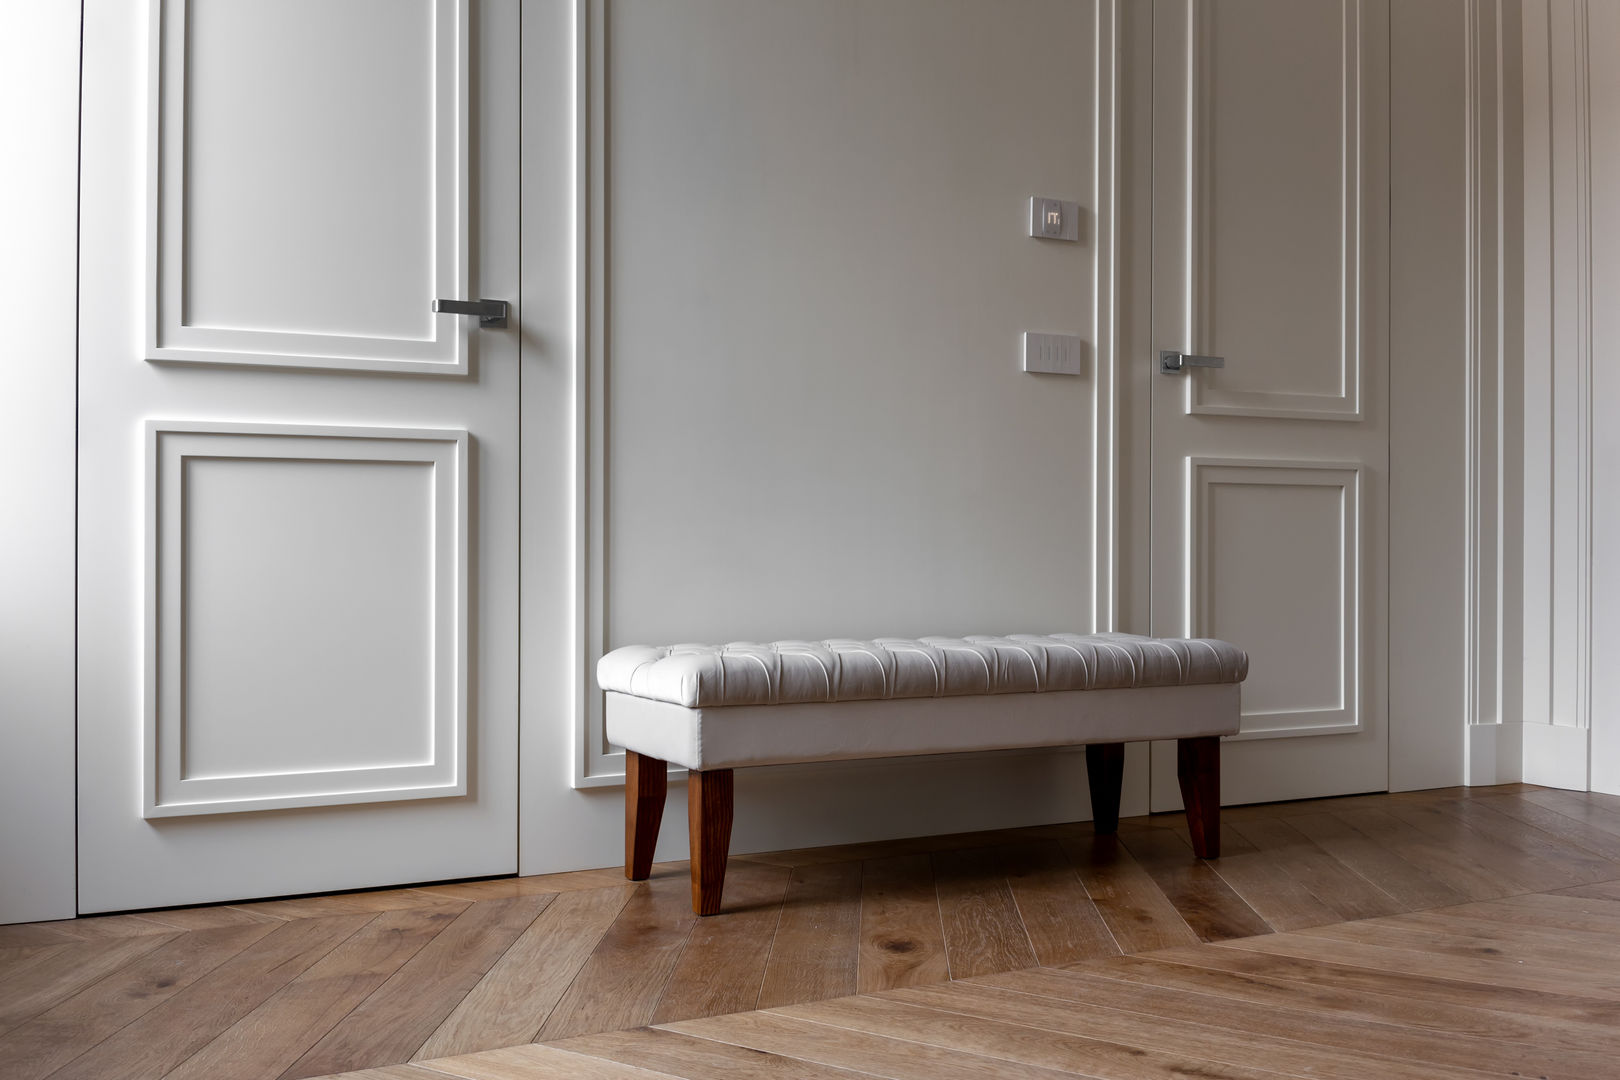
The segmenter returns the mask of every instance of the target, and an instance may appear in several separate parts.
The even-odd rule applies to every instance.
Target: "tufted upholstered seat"
[[[718,645],[627,646],[606,654],[598,664],[598,681],[602,689],[688,707],[777,704],[1235,683],[1246,678],[1248,661],[1244,651],[1225,641],[1210,639],[1161,639],[1135,635],[1058,633],[1049,635],[971,636],[960,638],[788,641]]]
[[[1127,634],[985,636],[623,647],[606,654],[598,664],[598,682],[606,692],[607,737],[627,750],[626,872],[634,881],[647,877],[663,805],[668,763],[689,769],[694,910],[703,915],[718,912],[732,810],[732,769],[745,766],[1085,744],[1096,830],[1109,833],[1117,824],[1124,742],[1176,739],[1183,794],[1196,854],[1209,859],[1218,853],[1218,738],[1239,731],[1240,684],[1248,673],[1248,655],[1234,644],[1214,639],[1162,639]]]

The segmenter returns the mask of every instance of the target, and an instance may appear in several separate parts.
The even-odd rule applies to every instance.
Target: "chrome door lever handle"
[[[1189,367],[1223,368],[1225,364],[1224,357],[1186,354],[1177,351],[1163,350],[1160,354],[1160,372],[1166,374],[1179,374]]]
[[[436,313],[444,313],[460,315],[475,315],[479,317],[481,328],[503,328],[507,326],[509,305],[507,301],[483,299],[472,301],[441,299],[435,299],[432,304],[432,310]]]

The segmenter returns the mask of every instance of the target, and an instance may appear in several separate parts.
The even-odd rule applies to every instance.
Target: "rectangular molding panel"
[[[241,4],[226,0],[151,0],[146,264],[147,358],[155,361],[370,371],[464,374],[467,370],[468,320],[431,312],[432,299],[468,297],[468,0],[411,0],[414,18],[399,18],[399,0],[282,0],[275,4]],[[367,53],[363,66],[349,61],[356,48]]]
[[[1337,734],[1361,730],[1360,489],[1361,469],[1356,465],[1300,461],[1192,459],[1188,461],[1190,540],[1186,624],[1192,634],[1243,642],[1254,655],[1272,660],[1253,664],[1243,695],[1242,739]]]
[[[464,795],[467,791],[467,483],[469,436],[464,431],[318,427],[149,421],[147,425],[145,698],[143,813],[148,818]]]
[[[1353,420],[1361,419],[1362,235],[1362,3],[1348,0],[1341,5],[1292,3],[1219,7],[1211,0],[1196,0],[1188,6],[1188,90],[1187,323],[1193,341],[1242,361],[1187,382],[1188,412],[1231,416]],[[1275,64],[1254,63],[1256,42],[1270,42]],[[1328,114],[1341,118],[1333,127],[1320,122]],[[1322,327],[1338,327],[1337,335],[1324,336]]]

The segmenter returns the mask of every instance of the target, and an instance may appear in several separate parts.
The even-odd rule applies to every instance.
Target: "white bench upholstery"
[[[1249,667],[1244,651],[1222,640],[1063,634],[992,637],[803,641],[717,645],[629,646],[609,652],[598,664],[598,682],[607,693],[607,736],[627,751],[626,872],[634,881],[647,877],[664,801],[666,765],[671,762],[689,769],[694,911],[717,913],[731,818],[731,769],[745,766],[1085,744],[1096,828],[1105,833],[1116,829],[1124,742],[1177,739],[1182,787],[1196,854],[1209,859],[1218,855],[1218,738],[1239,731],[1240,685]]]

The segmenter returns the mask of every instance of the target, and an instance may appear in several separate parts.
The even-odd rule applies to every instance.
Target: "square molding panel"
[[[146,427],[146,590],[143,814],[148,818],[455,796],[467,793],[468,435],[465,431],[260,425],[149,421]]]

